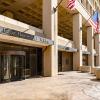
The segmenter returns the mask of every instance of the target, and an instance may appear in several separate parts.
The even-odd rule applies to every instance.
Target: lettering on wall
[[[2,27],[0,27],[0,34],[11,36],[12,36],[25,39],[32,40],[39,42],[45,43],[46,44],[53,45],[54,43],[55,42],[49,39],[38,36],[29,34],[27,33],[22,32],[11,29]]]

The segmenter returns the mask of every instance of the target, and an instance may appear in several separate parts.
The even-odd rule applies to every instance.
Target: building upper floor
[[[29,1],[23,0],[19,0],[21,1],[15,0],[1,0],[0,5],[0,14],[6,16],[8,17],[6,17],[0,16],[1,17],[0,21],[0,26],[2,26],[17,30],[31,34],[36,34],[42,37],[45,37],[45,34],[43,28],[43,0],[27,0]],[[83,31],[82,35],[83,35],[82,39],[84,44],[86,45],[87,38],[86,33],[87,35],[85,24],[84,26],[84,22],[86,22],[97,8],[99,9],[99,1],[95,0],[76,0],[76,10],[74,11],[69,10],[66,6],[68,4],[68,0],[62,0],[62,3],[59,5],[58,10],[58,35],[66,39],[73,41],[73,14],[78,12],[82,15]],[[60,1],[61,0],[58,0],[58,5]],[[9,17],[11,18],[6,18]]]

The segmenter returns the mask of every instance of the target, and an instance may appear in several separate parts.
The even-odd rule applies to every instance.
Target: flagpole
[[[95,13],[97,10],[95,10],[93,15],[89,16],[91,17],[82,25],[86,25],[86,24],[91,18]],[[97,34],[94,34],[93,39],[94,37],[94,36]]]
[[[55,8],[53,8],[54,10],[55,13],[58,7],[59,7],[63,0],[61,0]]]
[[[96,12],[95,10],[94,14],[89,17],[89,19],[82,25],[86,25],[86,24],[92,17],[95,13]]]

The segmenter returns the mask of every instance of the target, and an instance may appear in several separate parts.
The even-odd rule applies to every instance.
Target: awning
[[[83,54],[91,55],[89,54],[92,54],[88,51],[82,51]]]
[[[77,49],[69,47],[58,45],[58,49],[61,51],[72,52],[77,52]]]

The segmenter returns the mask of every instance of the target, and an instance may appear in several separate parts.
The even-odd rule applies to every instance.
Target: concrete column
[[[89,66],[94,67],[94,40],[93,35],[94,37],[93,27],[87,27],[87,47],[88,51],[92,54],[88,55],[88,64]]]
[[[73,39],[75,47],[76,48],[79,50],[75,53],[73,53],[73,70],[79,70],[80,66],[82,66],[82,18],[81,14],[78,13],[78,14],[73,15]]]
[[[99,66],[100,66],[100,34],[96,34],[95,37],[95,47],[96,53],[99,55],[97,56],[96,57],[96,65]]]
[[[54,45],[50,46],[48,46],[44,53],[44,76],[53,76],[57,74],[58,72],[58,47],[57,43],[59,42],[57,42],[58,38],[57,40],[58,32],[58,11],[54,12],[53,8],[57,6],[58,0],[43,0],[43,29],[44,33],[46,36],[47,37],[54,41]]]

